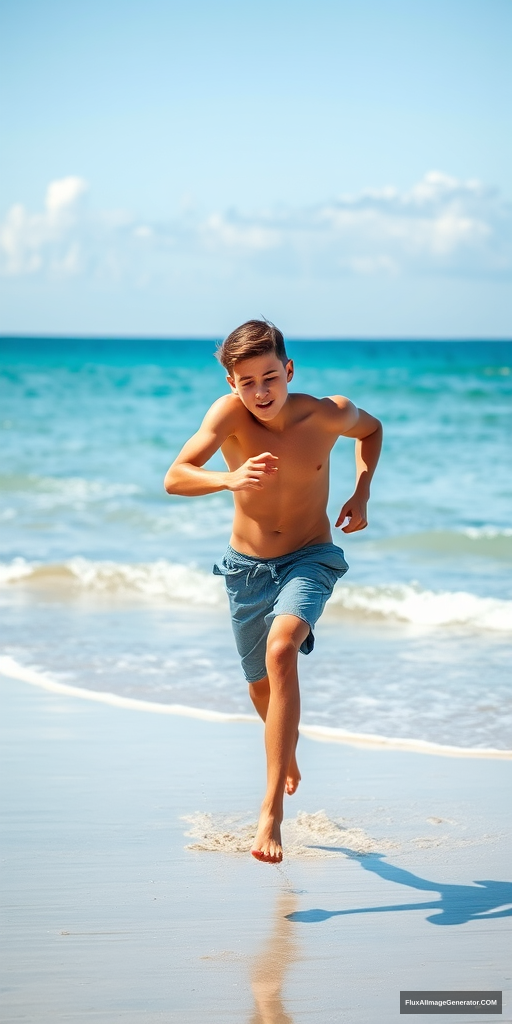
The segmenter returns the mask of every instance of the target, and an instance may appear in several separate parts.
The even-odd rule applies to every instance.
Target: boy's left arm
[[[329,401],[334,403],[337,408],[333,418],[336,425],[338,436],[354,437],[356,441],[355,450],[356,479],[354,492],[342,507],[335,526],[340,528],[345,518],[349,517],[350,521],[341,531],[348,534],[359,531],[367,527],[367,505],[370,495],[370,484],[378,462],[382,445],[382,425],[379,420],[363,410],[357,408],[347,399],[340,396],[333,396]]]

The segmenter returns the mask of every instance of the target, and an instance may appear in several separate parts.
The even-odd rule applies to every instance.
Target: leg
[[[249,683],[249,693],[254,706],[261,719],[266,722],[268,707],[270,696],[270,689],[268,676],[266,676],[254,683]],[[295,747],[290,761],[284,789],[287,795],[293,795],[296,791],[301,780],[301,776],[296,759],[296,751]],[[298,741],[299,735],[297,731],[296,744]]]
[[[265,722],[267,714],[268,706],[270,695],[270,690],[268,676],[266,676],[255,682],[248,684],[249,688],[249,694],[252,702],[260,718]]]
[[[265,744],[267,760],[267,790],[262,806],[253,852],[257,859],[277,863],[282,860],[282,850],[280,828],[283,816],[283,803],[285,784],[291,759],[296,746],[300,712],[300,699],[297,666],[298,650],[310,631],[309,624],[294,615],[284,614],[275,616],[267,641],[267,666],[269,690],[269,698],[265,724]]]

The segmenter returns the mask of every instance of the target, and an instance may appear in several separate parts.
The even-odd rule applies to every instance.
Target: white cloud
[[[30,214],[22,204],[15,204],[8,212],[4,221],[0,226],[0,270],[7,275],[22,275],[46,272],[66,275],[79,273],[85,268],[81,257],[82,241],[86,217],[80,201],[88,189],[87,181],[78,177],[67,177],[50,183],[47,189],[43,213]]]
[[[511,269],[510,209],[497,193],[474,180],[462,181],[433,170],[407,192],[391,187],[371,189],[311,207],[280,209],[249,214],[234,211],[204,215],[185,208],[173,222],[141,223],[123,212],[91,212],[82,201],[89,187],[81,177],[68,177],[49,183],[43,212],[31,214],[21,204],[11,207],[0,227],[0,270],[5,275],[91,276],[105,280],[126,280],[141,288],[154,281],[176,280],[199,273],[214,279],[240,276],[283,277],[304,280],[327,280],[348,275],[451,274],[482,277],[498,277]]]
[[[51,182],[47,188],[45,204],[47,211],[51,214],[58,214],[63,211],[67,211],[76,206],[77,202],[88,190],[88,184],[84,179],[74,176],[68,176],[68,177]]]

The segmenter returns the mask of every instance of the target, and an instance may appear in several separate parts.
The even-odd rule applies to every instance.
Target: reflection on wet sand
[[[295,930],[287,916],[296,912],[298,904],[297,897],[290,893],[283,893],[277,899],[272,930],[268,936],[260,953],[254,958],[250,972],[250,981],[255,1003],[255,1007],[248,1024],[293,1024],[293,1018],[285,1009],[282,999],[282,989],[286,973],[290,966],[299,959],[299,947],[294,935]]]

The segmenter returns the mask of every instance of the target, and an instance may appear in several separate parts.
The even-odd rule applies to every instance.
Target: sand
[[[509,802],[511,760],[456,758],[301,739],[299,761],[304,778],[298,793],[287,801],[286,858],[281,867],[258,864],[247,852],[264,781],[261,728],[251,721],[205,721],[174,715],[160,715],[45,691],[20,680],[0,678],[2,749],[2,1022],[59,1022],[215,1024],[386,1023],[399,1020],[399,989],[503,989],[503,1021],[511,1021],[510,977],[511,851]],[[490,1015],[459,1014],[457,1021],[490,1021]]]

